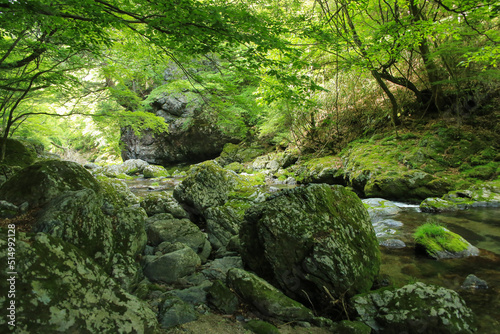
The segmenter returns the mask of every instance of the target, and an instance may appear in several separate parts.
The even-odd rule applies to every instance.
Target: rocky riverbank
[[[387,332],[387,328],[399,328],[427,323],[438,324],[441,333],[474,332],[474,317],[462,299],[452,291],[422,284],[369,292],[379,284],[378,275],[380,263],[379,246],[369,215],[360,199],[350,190],[340,185],[314,184],[273,193],[265,191],[263,174],[239,175],[211,161],[194,166],[174,191],[173,196],[167,194],[141,199],[134,196],[121,180],[105,177],[102,171],[95,169],[93,175],[76,163],[49,160],[38,162],[21,170],[0,187],[0,199],[11,204],[10,216],[2,218],[2,262],[7,263],[6,227],[15,224],[16,238],[16,327],[29,332],[89,332],[158,333],[167,332],[180,325],[210,318],[210,314],[225,315],[255,333],[279,332],[278,326],[299,333],[305,328],[319,332],[323,330],[354,333]],[[368,293],[382,293],[387,304],[383,306],[388,318],[393,311],[392,323],[366,311]],[[428,297],[402,307],[397,301],[411,291]],[[429,312],[414,313],[413,309],[424,305]],[[2,328],[11,329],[5,319],[0,320]],[[6,277],[2,277],[2,289],[7,289]],[[8,304],[8,299],[2,299],[2,308]],[[138,172],[132,168],[127,173]]]

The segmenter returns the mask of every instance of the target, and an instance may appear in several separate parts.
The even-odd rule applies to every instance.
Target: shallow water
[[[389,276],[392,283],[399,286],[416,281],[439,285],[456,291],[463,297],[467,304],[476,314],[479,328],[478,333],[492,334],[500,332],[500,208],[485,208],[442,214],[431,214],[419,212],[418,207],[404,207],[401,213],[391,218],[402,222],[403,226],[397,229],[393,237],[400,239],[406,243],[407,247],[400,249],[389,249],[381,246],[382,260],[381,273]],[[479,256],[462,259],[435,260],[416,254],[412,236],[416,228],[430,219],[439,222],[450,230],[461,235],[472,244],[479,248],[481,252]],[[460,287],[469,274],[473,274],[488,283],[488,289],[465,290]]]

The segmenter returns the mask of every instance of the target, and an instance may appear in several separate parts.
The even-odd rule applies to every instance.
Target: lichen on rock
[[[325,184],[316,184],[305,187],[282,191],[247,210],[244,223],[240,231],[242,257],[246,265],[264,278],[274,279],[288,296],[300,300],[312,299],[320,304],[329,304],[329,298],[325,290],[335,298],[367,291],[371,288],[374,278],[378,273],[380,262],[380,253],[377,240],[367,212],[359,198],[342,186],[329,186]]]
[[[358,319],[371,327],[375,333],[397,334],[404,332],[408,333],[455,334],[467,334],[475,332],[475,318],[473,312],[466,306],[464,301],[455,291],[444,288],[418,282],[413,284],[409,284],[398,289],[392,288],[386,288],[359,295],[352,298],[351,303],[358,315]]]

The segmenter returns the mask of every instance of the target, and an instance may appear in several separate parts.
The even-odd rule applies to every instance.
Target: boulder
[[[461,297],[454,291],[444,288],[418,282],[413,284],[409,284],[398,289],[386,288],[359,295],[352,298],[351,303],[358,315],[358,319],[371,327],[375,333],[419,333],[442,334],[472,333],[475,331],[474,316]]]
[[[197,320],[198,314],[192,305],[183,301],[179,298],[175,296],[168,296],[165,300],[161,305],[159,309],[159,321],[163,329],[167,329],[186,323]]]
[[[203,102],[198,95],[192,92],[184,91],[161,95],[151,103],[151,111],[158,116],[163,117],[168,125],[168,131],[157,134],[147,130],[142,132],[140,137],[135,134],[134,130],[128,127],[122,129],[121,141],[124,145],[121,153],[123,160],[132,159],[142,159],[152,164],[165,166],[186,163],[192,164],[215,158],[221,153],[225,143],[236,143],[240,140],[226,134],[203,109]]]
[[[174,198],[187,207],[197,215],[203,215],[207,208],[217,206],[224,205],[229,198],[229,193],[234,189],[238,182],[238,177],[235,173],[225,170],[213,161],[207,161],[193,167],[189,170],[188,175],[174,190]]]
[[[414,235],[414,236],[417,247],[423,248],[428,255],[436,259],[460,258],[479,255],[479,249],[472,245],[459,235],[450,231],[443,226],[432,223],[427,223],[418,227]]]
[[[286,321],[305,321],[310,320],[314,317],[311,311],[301,304],[286,296],[273,286],[261,278],[251,273],[237,268],[229,270],[227,277],[227,285],[231,288],[244,300],[255,307],[265,315],[271,317]]]
[[[149,280],[154,281],[161,281],[167,283],[175,283],[178,279],[191,274],[201,265],[200,257],[190,248],[186,246],[185,248],[154,258],[145,265],[144,269],[144,273]]]
[[[352,295],[369,290],[379,270],[380,254],[378,243],[367,212],[359,198],[352,192],[341,186],[331,186],[324,184],[314,184],[309,186],[282,191],[247,210],[244,223],[240,231],[242,258],[246,265],[262,277],[275,280],[285,293],[295,299],[304,301],[311,299],[317,305],[330,304],[325,289],[335,298]]]
[[[100,190],[99,184],[89,172],[79,164],[70,161],[50,160],[35,163],[19,171],[0,187],[0,200],[5,200],[17,205],[28,202],[30,208],[42,206],[63,193],[67,191],[73,191],[85,189],[91,189],[97,192]]]
[[[500,207],[500,181],[490,181],[471,187],[470,189],[464,190],[451,191],[440,198],[426,198],[420,205],[421,211],[426,212],[437,213],[442,212],[462,210],[477,207]]]
[[[372,222],[376,222],[384,218],[394,216],[398,214],[401,210],[397,205],[390,201],[380,198],[370,198],[364,199],[362,201],[369,214],[370,218]]]
[[[151,216],[162,213],[169,213],[176,218],[188,218],[188,214],[181,206],[173,197],[170,193],[163,191],[159,192],[152,192],[147,194],[140,202],[141,207],[145,209],[148,216]]]
[[[111,212],[116,209],[122,207],[139,204],[139,198],[132,193],[130,189],[124,181],[116,179],[103,176],[97,176],[96,179],[99,184],[102,193],[105,201],[104,206]]]
[[[59,239],[43,233],[32,235],[17,234],[16,255],[15,298],[11,299],[0,298],[0,307],[5,310],[14,299],[16,310],[15,321],[16,327],[8,326],[8,317],[4,316],[0,318],[0,332],[41,333],[155,333],[157,325],[156,315],[145,303],[125,291],[111,278],[86,254],[74,246]],[[0,240],[0,261],[7,264],[7,235],[2,233]],[[9,291],[6,269],[0,273],[0,288],[4,291]]]
[[[200,253],[204,248],[207,238],[205,234],[201,231],[199,227],[187,219],[170,219],[166,220],[159,220],[147,225],[146,230],[148,238],[148,243],[153,246],[156,246],[165,241],[170,243],[177,242],[187,245],[197,253]]]
[[[12,166],[16,166],[25,167],[30,165],[36,161],[37,157],[37,148],[33,144],[23,141],[12,139],[7,139],[6,148],[5,158],[2,162],[3,165]],[[40,151],[43,151],[43,145],[42,147]],[[1,148],[0,153],[1,155]]]
[[[154,165],[149,165],[145,167],[144,167],[142,172],[143,172],[144,179],[145,178],[151,178],[168,177],[169,175],[168,171],[162,166]]]
[[[239,305],[239,302],[237,296],[221,281],[217,280],[213,284],[208,291],[208,302],[218,310],[226,314],[232,314],[236,312]]]
[[[469,274],[464,281],[461,286],[462,289],[488,289],[488,285],[486,281],[481,279],[476,276],[472,274]]]
[[[434,176],[425,172],[416,170],[411,170],[397,175],[387,174],[373,176],[369,179],[364,187],[364,194],[368,197],[380,197],[403,201],[420,201],[426,198],[434,196],[440,196],[450,190],[452,186],[448,181]]]
[[[149,166],[149,163],[143,160],[139,159],[128,159],[130,160],[123,159],[126,160],[122,164],[112,165],[105,166],[101,172],[108,177],[118,178],[122,178],[127,175],[142,174],[145,167]]]
[[[239,235],[240,226],[243,224],[245,211],[252,205],[252,202],[245,200],[231,200],[220,206],[207,208],[205,216],[207,224],[207,230],[208,238],[214,249],[221,253],[225,252],[231,240]]]
[[[131,287],[140,277],[140,269],[135,260],[137,256],[143,252],[147,240],[144,225],[146,215],[143,209],[139,207],[121,207],[111,217],[102,210],[104,199],[90,188],[82,190],[66,192],[49,202],[40,213],[32,229],[35,232],[43,232],[62,239],[80,248],[89,256],[102,266],[104,270],[122,283],[125,288]]]

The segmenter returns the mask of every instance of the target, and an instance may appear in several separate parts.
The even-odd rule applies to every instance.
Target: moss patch
[[[448,230],[444,227],[435,223],[427,223],[422,225],[415,231],[414,236],[416,243],[422,245],[430,256],[436,257],[439,252],[449,252],[458,253],[467,250],[469,244],[460,236]]]

